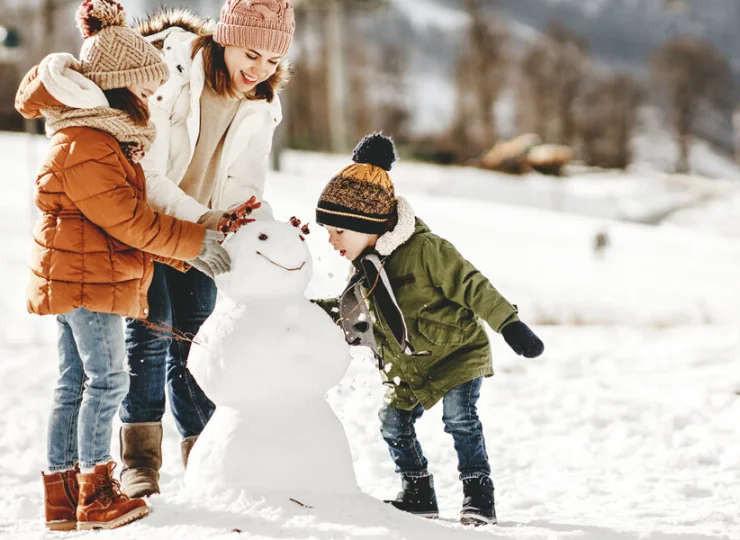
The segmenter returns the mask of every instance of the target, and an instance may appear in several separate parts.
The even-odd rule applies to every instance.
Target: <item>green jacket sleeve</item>
[[[339,307],[339,298],[329,298],[327,299],[312,299],[311,302],[317,305],[323,309],[332,319],[335,324],[338,324],[340,318]]]
[[[498,333],[511,322],[518,321],[517,308],[508,302],[493,286],[488,279],[460,254],[450,242],[438,237],[428,237],[423,245],[421,253],[422,265],[433,284],[440,288],[445,297],[454,302],[466,307],[488,323],[493,330]]]

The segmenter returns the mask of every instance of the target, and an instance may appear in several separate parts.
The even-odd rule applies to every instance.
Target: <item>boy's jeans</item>
[[[188,339],[193,339],[204,321],[212,312],[215,306],[217,291],[214,281],[204,274],[193,268],[184,273],[163,264],[155,263],[154,277],[148,295],[150,314],[147,322],[161,328],[153,329],[142,322],[132,319],[126,319],[126,343],[131,375],[130,389],[121,406],[120,419],[125,423],[160,422],[165,412],[165,386],[167,386],[171,409],[178,429],[184,438],[200,434],[215,410],[215,406],[198,385],[186,366],[191,344]],[[185,339],[172,338],[171,328]]]
[[[462,480],[491,474],[481,424],[477,414],[476,404],[480,394],[482,378],[478,378],[450,390],[443,398],[443,420],[446,432],[452,434],[458,458],[458,470]],[[417,419],[421,417],[424,411],[420,403],[414,409],[407,411],[384,405],[379,412],[382,435],[387,444],[397,472],[409,477],[422,477],[430,475],[427,468],[428,463],[417,439],[414,425]]]
[[[70,469],[79,461],[81,467],[88,468],[111,461],[110,450],[113,418],[129,387],[129,376],[124,367],[126,356],[124,345],[123,322],[120,315],[92,312],[84,308],[78,308],[71,312],[56,316],[59,333],[59,377],[54,395],[48,431],[48,463],[50,472]]]

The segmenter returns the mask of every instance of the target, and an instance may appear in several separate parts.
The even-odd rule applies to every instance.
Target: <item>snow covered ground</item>
[[[178,437],[169,416],[165,422],[163,494],[152,498],[153,514],[136,524],[106,533],[68,533],[64,537],[149,538],[433,539],[470,538],[616,540],[669,540],[740,539],[740,283],[740,239],[693,229],[697,221],[654,227],[612,221],[626,200],[652,209],[671,193],[661,183],[622,175],[597,179],[592,187],[586,177],[554,182],[536,176],[514,179],[473,170],[401,163],[392,172],[399,191],[434,230],[453,241],[521,311],[547,343],[544,356],[530,361],[515,356],[498,335],[492,335],[496,376],[485,381],[479,406],[496,485],[499,526],[469,531],[454,522],[462,497],[452,439],[442,431],[441,410],[432,409],[417,427],[436,482],[443,520],[428,522],[391,510],[377,500],[394,495],[400,485],[378,431],[376,414],[383,392],[372,361],[358,353],[341,385],[328,398],[347,431],[363,498],[313,501],[312,509],[274,498],[194,501],[183,487]],[[54,319],[34,317],[25,313],[25,288],[30,237],[33,146],[24,136],[1,134],[0,158],[5,174],[0,209],[0,234],[3,240],[0,346],[0,378],[4,383],[0,401],[0,539],[62,537],[44,530],[40,471],[44,466],[45,427],[56,371]],[[294,215],[313,223],[313,207],[325,181],[347,162],[347,158],[288,152],[282,173],[271,176],[267,196],[281,219]],[[319,297],[342,289],[347,265],[330,250],[324,232],[314,225],[308,239],[316,264],[310,292]],[[594,234],[606,229],[611,242],[601,259],[593,255]],[[580,216],[546,209],[558,196],[583,210]],[[717,210],[723,224],[739,215]],[[674,180],[665,179],[679,195],[685,191]],[[275,449],[290,459],[292,449]]]

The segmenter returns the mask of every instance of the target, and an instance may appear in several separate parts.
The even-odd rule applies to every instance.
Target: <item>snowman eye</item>
[[[266,234],[262,233],[260,233],[260,235],[258,237],[259,240],[264,241],[268,239],[268,236]]]
[[[299,235],[299,237],[301,240],[301,241],[305,242],[305,237],[303,235]]]

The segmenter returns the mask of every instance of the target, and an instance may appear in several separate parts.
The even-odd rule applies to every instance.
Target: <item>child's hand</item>
[[[527,358],[533,358],[542,354],[544,350],[544,344],[532,331],[526,324],[520,321],[516,321],[507,325],[502,329],[501,333],[507,343],[518,355],[522,355]]]

